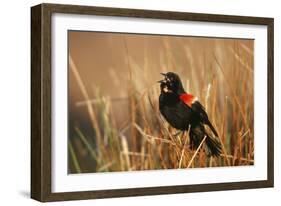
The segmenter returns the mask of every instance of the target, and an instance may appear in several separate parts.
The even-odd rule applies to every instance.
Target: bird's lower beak
[[[161,75],[166,76],[166,74],[164,73],[160,73]]]

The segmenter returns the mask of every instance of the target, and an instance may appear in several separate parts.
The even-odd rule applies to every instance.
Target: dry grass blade
[[[227,166],[230,166],[231,164],[228,158],[226,150],[222,140],[221,137],[217,137],[219,138],[221,143],[224,156],[225,158],[226,156],[225,160],[227,164]]]
[[[89,104],[96,104],[100,102],[100,99],[94,98],[96,99],[90,99],[87,101],[82,101],[76,102],[76,105],[77,107],[86,106]],[[105,100],[108,101],[114,102],[118,101],[122,101],[126,100],[126,97],[113,98],[105,97]]]
[[[96,132],[97,137],[97,141],[101,142],[101,136],[100,127],[97,119],[96,114],[90,102],[90,98],[88,94],[87,90],[79,73],[79,71],[76,66],[70,54],[69,55],[69,62],[72,73],[73,71],[74,76],[76,79],[78,85],[84,98],[87,103],[87,109],[89,113],[90,118],[92,122],[92,124]]]
[[[69,142],[68,146],[71,157],[73,161],[74,166],[77,173],[81,173],[81,167],[80,167],[78,159],[75,153],[71,142],[69,140]]]
[[[129,171],[131,171],[131,164],[129,154],[128,156],[129,152],[128,144],[126,138],[127,137],[122,136],[121,138],[121,142],[123,151],[120,153],[125,155],[123,155],[125,158],[125,160],[128,172]]]
[[[248,129],[244,134],[239,137],[241,139],[243,139],[250,131],[250,129]]]
[[[97,170],[98,172],[107,171],[109,167],[110,168],[114,163],[115,165],[115,161],[111,161],[113,162],[110,162],[102,166],[98,169]]]
[[[120,152],[125,155],[139,156],[142,157],[149,157],[150,155],[151,154],[146,154],[134,152],[129,152],[125,153],[124,151]]]
[[[182,167],[182,163],[185,150],[185,148],[187,144],[188,137],[186,136],[185,140],[181,153],[179,164],[178,168],[181,168]],[[184,133],[183,134],[184,136]]]
[[[202,146],[207,137],[206,134],[203,139],[195,152],[192,157],[188,164],[187,168],[191,168],[190,167],[194,159]]]
[[[78,136],[85,145],[87,149],[91,155],[91,156],[94,160],[98,161],[97,157],[95,153],[95,150],[91,144],[83,134],[79,128],[77,127],[74,128],[78,135]]]
[[[153,144],[155,143],[154,140],[159,140],[160,142],[167,143],[173,145],[175,145],[172,141],[161,138],[155,137],[151,135],[146,134],[135,122],[134,126],[143,136],[147,138],[147,141]]]
[[[241,158],[237,158],[240,160],[252,163],[254,163],[254,160],[242,157],[239,157]],[[219,156],[228,158],[233,159],[238,159],[232,155],[226,155],[226,156],[222,154]]]

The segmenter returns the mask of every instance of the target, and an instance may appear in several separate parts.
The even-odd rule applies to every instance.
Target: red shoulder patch
[[[193,102],[196,101],[196,96],[195,98],[192,94],[184,93],[180,95],[180,97],[181,101],[182,101],[187,105],[190,107],[191,107]]]

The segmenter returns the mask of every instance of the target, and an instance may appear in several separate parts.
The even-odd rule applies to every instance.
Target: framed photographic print
[[[273,187],[274,173],[273,156],[274,152],[273,129],[273,19],[269,18],[143,10],[48,4],[41,4],[31,8],[31,122],[31,197],[40,201],[52,201],[131,196],[258,188]]]

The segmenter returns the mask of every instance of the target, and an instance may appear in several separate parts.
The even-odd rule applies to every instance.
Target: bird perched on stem
[[[161,93],[159,97],[159,108],[161,113],[169,124],[173,127],[179,130],[184,131],[189,130],[190,142],[190,149],[197,149],[205,136],[206,148],[207,154],[211,156],[219,156],[221,153],[221,144],[216,130],[213,125],[212,125],[204,108],[195,96],[186,92],[183,87],[180,77],[175,73],[170,72],[166,73],[161,73],[164,77],[164,79],[159,81]],[[209,134],[205,129],[205,125],[209,127],[214,135]]]

